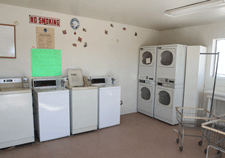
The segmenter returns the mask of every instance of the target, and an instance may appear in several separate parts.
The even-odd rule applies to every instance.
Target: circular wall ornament
[[[71,27],[75,30],[79,28],[80,24],[78,19],[74,18],[72,19],[71,19],[70,23]]]

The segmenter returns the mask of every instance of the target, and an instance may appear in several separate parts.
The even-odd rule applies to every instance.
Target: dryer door
[[[141,100],[148,101],[152,101],[153,93],[151,92],[153,92],[152,88],[147,86],[141,85],[139,85],[139,97]]]
[[[154,66],[156,50],[154,49],[148,49],[150,48],[146,49],[146,48],[140,51],[140,60],[139,62],[141,66],[145,66],[152,67]]]
[[[176,49],[173,49],[169,48],[167,49],[159,49],[158,52],[158,66],[160,67],[169,68],[173,68],[175,64],[176,58]]]
[[[156,93],[157,91],[156,95],[157,93],[157,99],[156,97],[157,104],[165,107],[172,108],[173,92],[172,90],[162,89],[164,88],[158,88],[157,86]]]

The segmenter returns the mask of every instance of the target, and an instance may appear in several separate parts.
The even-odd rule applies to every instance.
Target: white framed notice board
[[[0,24],[0,58],[16,58],[16,29],[15,25]]]

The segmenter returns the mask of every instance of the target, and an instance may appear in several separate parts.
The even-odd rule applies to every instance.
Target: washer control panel
[[[154,82],[149,80],[145,80],[139,79],[139,83],[149,84],[153,84]]]
[[[2,78],[4,79],[0,79],[0,83],[15,83],[22,82],[22,79],[20,78]]]
[[[139,79],[144,80],[154,81],[152,80],[154,79],[148,76],[143,76],[139,75]]]
[[[175,80],[174,79],[164,78],[158,78],[157,81],[157,85],[170,88],[175,88]]]

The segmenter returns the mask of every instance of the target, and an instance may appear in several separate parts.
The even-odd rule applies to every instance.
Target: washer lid
[[[112,89],[121,89],[121,86],[107,85],[104,85],[100,86],[96,86],[97,87],[101,90]],[[94,86],[96,85],[92,85]]]
[[[18,87],[16,88],[1,88],[0,91],[0,95],[8,95],[12,94],[25,93],[31,93],[31,89],[29,88]]]
[[[76,87],[74,86],[67,86],[66,88],[70,90],[83,90],[94,89],[98,89],[98,87],[92,86]]]

